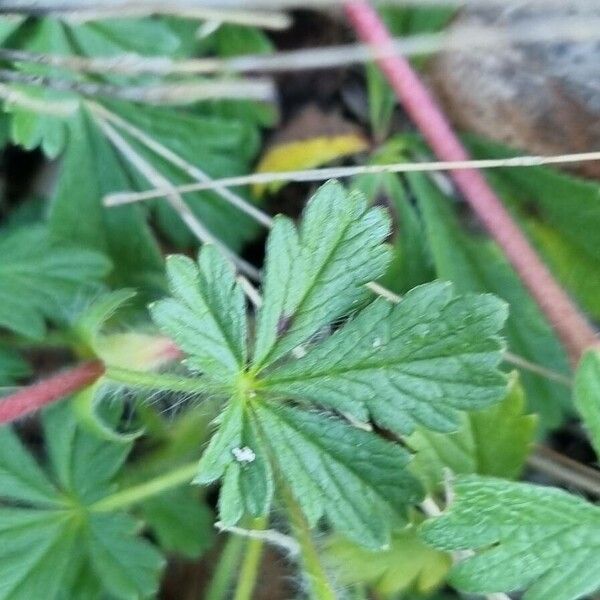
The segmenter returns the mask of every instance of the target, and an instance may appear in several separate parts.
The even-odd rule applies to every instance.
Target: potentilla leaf
[[[73,304],[74,298],[83,298],[87,293],[100,289],[100,281],[110,270],[110,262],[101,253],[64,243],[53,241],[44,226],[22,227],[0,234],[0,325],[21,334],[34,338],[40,338],[45,334],[45,318],[64,321],[68,314],[68,307]]]
[[[254,369],[258,370],[272,363],[309,338],[322,327],[356,307],[365,294],[363,284],[382,276],[390,259],[389,248],[382,243],[389,232],[389,219],[382,209],[369,208],[363,195],[359,193],[348,194],[338,182],[328,182],[317,191],[307,204],[299,231],[286,217],[278,217],[268,240],[263,305],[259,312],[254,357]]]
[[[246,361],[246,326],[245,303],[243,292],[236,280],[232,265],[213,246],[204,246],[199,255],[198,264],[183,256],[171,256],[166,263],[169,285],[173,298],[160,301],[151,306],[152,317],[164,332],[168,334],[189,357],[187,361],[188,366],[219,383],[230,384],[243,369]]]
[[[37,597],[47,600],[81,597],[76,589],[98,589],[118,600],[137,600],[154,596],[158,588],[160,572],[164,561],[158,550],[146,540],[137,536],[139,524],[124,512],[96,512],[94,502],[105,497],[116,489],[114,479],[131,448],[129,443],[111,443],[93,436],[77,424],[68,405],[57,405],[45,412],[42,420],[48,465],[48,469],[42,469],[11,430],[6,427],[0,428],[0,497],[4,505],[0,509],[0,600],[30,600]]]
[[[347,194],[337,182],[330,182],[317,191],[307,206],[299,229],[287,218],[278,217],[268,240],[263,305],[259,310],[253,359],[246,357],[245,305],[232,271],[214,247],[203,249],[198,266],[184,257],[171,258],[168,270],[173,298],[161,301],[151,309],[156,322],[189,356],[186,362],[203,376],[212,391],[231,397],[217,420],[217,428],[200,461],[196,483],[206,485],[220,480],[219,516],[224,525],[232,526],[244,516],[267,515],[278,485],[292,493],[312,527],[323,517],[334,529],[364,545],[378,549],[389,542],[391,529],[405,522],[406,509],[422,497],[420,482],[406,469],[411,455],[401,446],[349,421],[373,419],[380,427],[400,434],[411,432],[416,425],[445,432],[458,427],[460,411],[486,407],[504,397],[507,381],[498,369],[502,348],[499,332],[506,317],[506,304],[492,296],[455,296],[451,284],[435,283],[416,288],[397,305],[380,298],[369,305],[364,284],[382,275],[390,255],[383,241],[389,229],[388,219],[380,209],[369,209],[361,194]],[[356,315],[327,338],[328,328],[352,313]]]
[[[458,563],[451,572],[451,583],[464,592],[479,593],[508,592],[526,589],[523,600],[573,600],[590,594],[600,587],[600,571],[593,567],[600,559],[600,508],[562,490],[477,476],[466,476],[458,479],[455,485],[456,499],[444,515],[427,521],[420,532],[426,542],[441,550],[477,550],[477,554]]]
[[[401,434],[411,433],[417,424],[438,431],[448,431],[457,428],[459,411],[483,408],[501,399],[506,390],[506,378],[496,369],[501,359],[502,344],[498,334],[506,318],[506,305],[492,295],[455,296],[451,284],[433,283],[414,288],[398,305],[379,298],[330,337],[308,352],[305,357],[277,368],[264,378],[262,385],[266,391],[318,403],[327,407],[353,413],[356,418],[365,419],[365,410],[378,425]]]
[[[404,449],[373,434],[356,428],[337,418],[288,406],[275,406],[262,402],[256,408],[256,418],[271,451],[277,472],[286,482],[313,527],[322,515],[341,533],[368,547],[381,548],[389,543],[391,527],[404,521],[407,507],[421,500],[421,489],[417,480],[405,470],[411,456]]]

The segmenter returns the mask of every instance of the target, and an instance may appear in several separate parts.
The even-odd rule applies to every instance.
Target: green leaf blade
[[[331,180],[319,189],[306,206],[300,231],[296,234],[288,221],[279,219],[268,245],[263,306],[259,314],[257,336],[253,362],[256,371],[274,362],[316,333],[319,329],[358,305],[365,293],[361,286],[382,275],[390,259],[389,250],[383,243],[389,231],[389,219],[381,209],[369,209],[362,194],[356,193],[347,194],[340,184]]]
[[[159,301],[151,306],[151,312],[154,320],[163,331],[174,339],[181,349],[190,355],[188,362],[189,366],[222,384],[232,384],[236,376],[243,371],[246,359],[246,318],[243,292],[235,279],[233,268],[215,247],[205,246],[200,253],[198,265],[184,256],[173,256],[169,258],[167,268],[170,288],[174,298]]]
[[[133,534],[137,531],[137,523],[125,514],[96,514],[89,520],[88,549],[94,570],[107,589],[119,599],[130,600],[153,597],[158,589],[160,572],[164,565],[164,560],[158,551],[146,541],[135,538]]]
[[[444,469],[449,469],[455,474],[469,474],[473,473],[513,479],[519,476],[534,442],[537,425],[537,419],[535,415],[524,414],[525,406],[524,394],[517,377],[514,373],[510,378],[508,392],[501,402],[485,409],[471,412],[461,415],[459,431],[446,434],[430,431],[424,428],[419,428],[408,438],[408,445],[417,453],[412,464],[413,469],[424,481],[428,489],[437,490],[443,482]]]
[[[286,394],[334,408],[351,411],[358,418],[362,418],[360,402],[364,404],[372,418],[381,426],[401,434],[410,433],[418,423],[441,432],[456,428],[458,411],[484,407],[500,399],[506,388],[505,378],[497,370],[502,347],[498,334],[506,316],[506,306],[493,296],[474,296],[456,297],[448,284],[435,283],[414,288],[397,306],[379,298],[347,324],[311,351],[303,358],[274,370],[262,381],[266,390]],[[355,398],[356,410],[349,404],[347,398]]]
[[[26,336],[38,339],[45,334],[45,318],[65,321],[69,305],[73,305],[73,298],[99,289],[102,278],[108,274],[111,265],[105,256],[97,252],[52,240],[45,227],[40,226],[21,228],[0,234],[0,279],[2,283],[0,290],[0,325]]]
[[[455,486],[456,500],[447,513],[424,524],[421,534],[425,541],[438,549],[449,550],[480,550],[478,554],[460,562],[451,572],[451,582],[463,591],[477,593],[509,592],[526,589],[524,600],[573,600],[590,594],[600,586],[600,575],[596,569],[590,569],[585,566],[596,563],[600,554],[600,509],[562,490],[521,483],[511,483],[498,479],[472,476],[458,478]]]
[[[389,544],[390,528],[405,519],[407,507],[421,498],[420,484],[405,469],[410,456],[399,446],[362,431],[333,418],[325,419],[317,414],[283,406],[275,407],[263,404],[256,408],[257,419],[278,464],[278,471],[287,483],[310,523],[313,527],[322,515],[340,532],[368,547],[377,548]]]
[[[574,402],[577,409],[583,418],[584,424],[588,432],[589,437],[598,457],[600,457],[600,353],[596,350],[589,350],[582,358],[580,362],[576,373],[574,387]]]
[[[452,281],[459,292],[493,292],[510,304],[510,312],[506,325],[506,333],[509,349],[520,356],[557,372],[568,374],[569,368],[565,353],[558,339],[521,283],[496,246],[482,239],[471,236],[461,229],[457,219],[451,208],[450,199],[441,194],[430,181],[420,174],[410,174],[409,180],[424,219],[430,246],[438,277]],[[528,402],[533,411],[540,414],[540,423],[543,428],[553,428],[560,422],[569,405],[568,391],[538,375],[524,371],[521,375]]]

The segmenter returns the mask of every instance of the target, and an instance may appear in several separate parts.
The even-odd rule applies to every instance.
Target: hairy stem
[[[308,523],[300,507],[289,489],[283,485],[282,496],[295,538],[299,544],[303,570],[309,585],[311,600],[336,600],[336,595],[329,581],[321,563],[317,550],[314,545]]]
[[[100,512],[110,512],[130,507],[152,497],[174,488],[190,482],[196,473],[198,468],[198,461],[193,461],[165,474],[140,484],[121,490],[102,499],[94,503],[90,508],[91,511]]]
[[[245,554],[235,592],[233,596],[233,600],[251,600],[256,584],[264,546],[264,540],[259,538],[254,538],[247,541]],[[267,517],[260,517],[251,522],[251,529],[265,529],[267,522]]]
[[[61,399],[91,384],[104,374],[105,368],[102,362],[96,360],[83,363],[71,369],[48,378],[26,387],[0,400],[0,424],[11,422],[23,416],[34,412],[45,406]]]
[[[583,352],[597,342],[596,333],[566,293],[554,279],[500,200],[479,171],[471,169],[452,171],[451,176],[467,201],[499,245],[534,298],[558,334],[573,363],[577,363]],[[361,40],[372,45],[378,57],[377,62],[399,100],[438,157],[445,161],[463,161],[469,159],[469,155],[437,105],[406,59],[393,53],[393,39],[377,13],[365,0],[351,0],[344,3],[346,14]]]
[[[199,393],[205,390],[202,381],[198,379],[166,374],[133,370],[114,367],[108,367],[105,374],[106,378],[112,381],[136,387],[156,389],[166,391],[171,391],[193,393]]]
[[[226,600],[229,596],[229,592],[235,574],[238,568],[245,542],[243,537],[236,535],[229,535],[225,546],[219,558],[219,560],[211,580],[210,585],[204,597],[205,600]]]

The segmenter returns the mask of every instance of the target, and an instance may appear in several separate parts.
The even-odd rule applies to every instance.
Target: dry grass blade
[[[13,62],[26,62],[90,73],[116,73],[124,75],[154,74],[161,75],[177,74],[181,75],[225,73],[265,73],[299,71],[310,69],[325,69],[369,62],[377,56],[369,45],[357,43],[319,48],[311,48],[264,55],[246,55],[222,59],[216,58],[202,58],[175,60],[164,57],[148,57],[132,54],[110,57],[92,57],[52,55],[5,48],[0,50],[0,58]],[[533,18],[522,24],[505,31],[485,26],[464,26],[455,30],[451,37],[444,33],[414,35],[402,38],[395,38],[389,52],[376,54],[378,57],[399,54],[410,56],[440,52],[502,48],[514,43],[573,42],[596,40],[600,37],[600,19],[575,17],[548,19]]]
[[[308,182],[323,181],[334,178],[345,178],[367,174],[446,171],[474,169],[511,168],[557,164],[566,164],[600,160],[600,151],[584,153],[566,154],[548,156],[532,155],[506,158],[458,161],[440,161],[408,163],[394,163],[379,165],[367,165],[351,167],[336,167],[297,171],[271,172],[217,179],[209,182],[182,185],[175,188],[180,194],[204,190],[213,190],[217,187],[233,187],[279,181]],[[107,195],[104,199],[105,206],[112,206],[157,198],[165,195],[161,189],[154,189],[137,193],[123,192]]]
[[[140,102],[153,104],[182,105],[196,102],[221,98],[238,99],[251,99],[265,101],[273,101],[275,96],[274,84],[269,80],[259,79],[248,81],[214,81],[169,83],[140,86],[124,86],[67,80],[52,76],[32,75],[6,69],[0,69],[0,82],[13,83],[29,86],[46,88],[62,92],[70,92],[92,97],[109,97],[134,102]]]
[[[166,196],[168,202],[194,234],[202,243],[211,243],[218,247],[233,263],[239,271],[256,280],[260,278],[260,274],[257,269],[236,255],[225,245],[213,235],[195,215],[171,183],[129,145],[127,141],[103,118],[96,113],[95,117],[103,132],[124,157],[130,163],[153,185],[160,186]]]

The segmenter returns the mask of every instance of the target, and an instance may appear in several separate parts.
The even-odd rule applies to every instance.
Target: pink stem
[[[45,406],[54,402],[91,384],[104,374],[105,369],[102,361],[90,361],[81,364],[67,371],[58,374],[33,384],[19,391],[0,400],[0,424],[11,422],[23,416],[38,410]]]
[[[504,252],[506,256],[554,328],[575,365],[585,350],[598,342],[595,331],[562,288],[558,284],[480,172],[474,169],[451,171],[451,175],[457,187]],[[375,10],[365,0],[346,1],[344,6],[347,16],[361,40],[371,45],[380,56],[377,62],[407,113],[412,119],[439,159],[446,161],[462,161],[470,159],[469,155],[438,106],[407,60],[393,52],[391,36]]]

